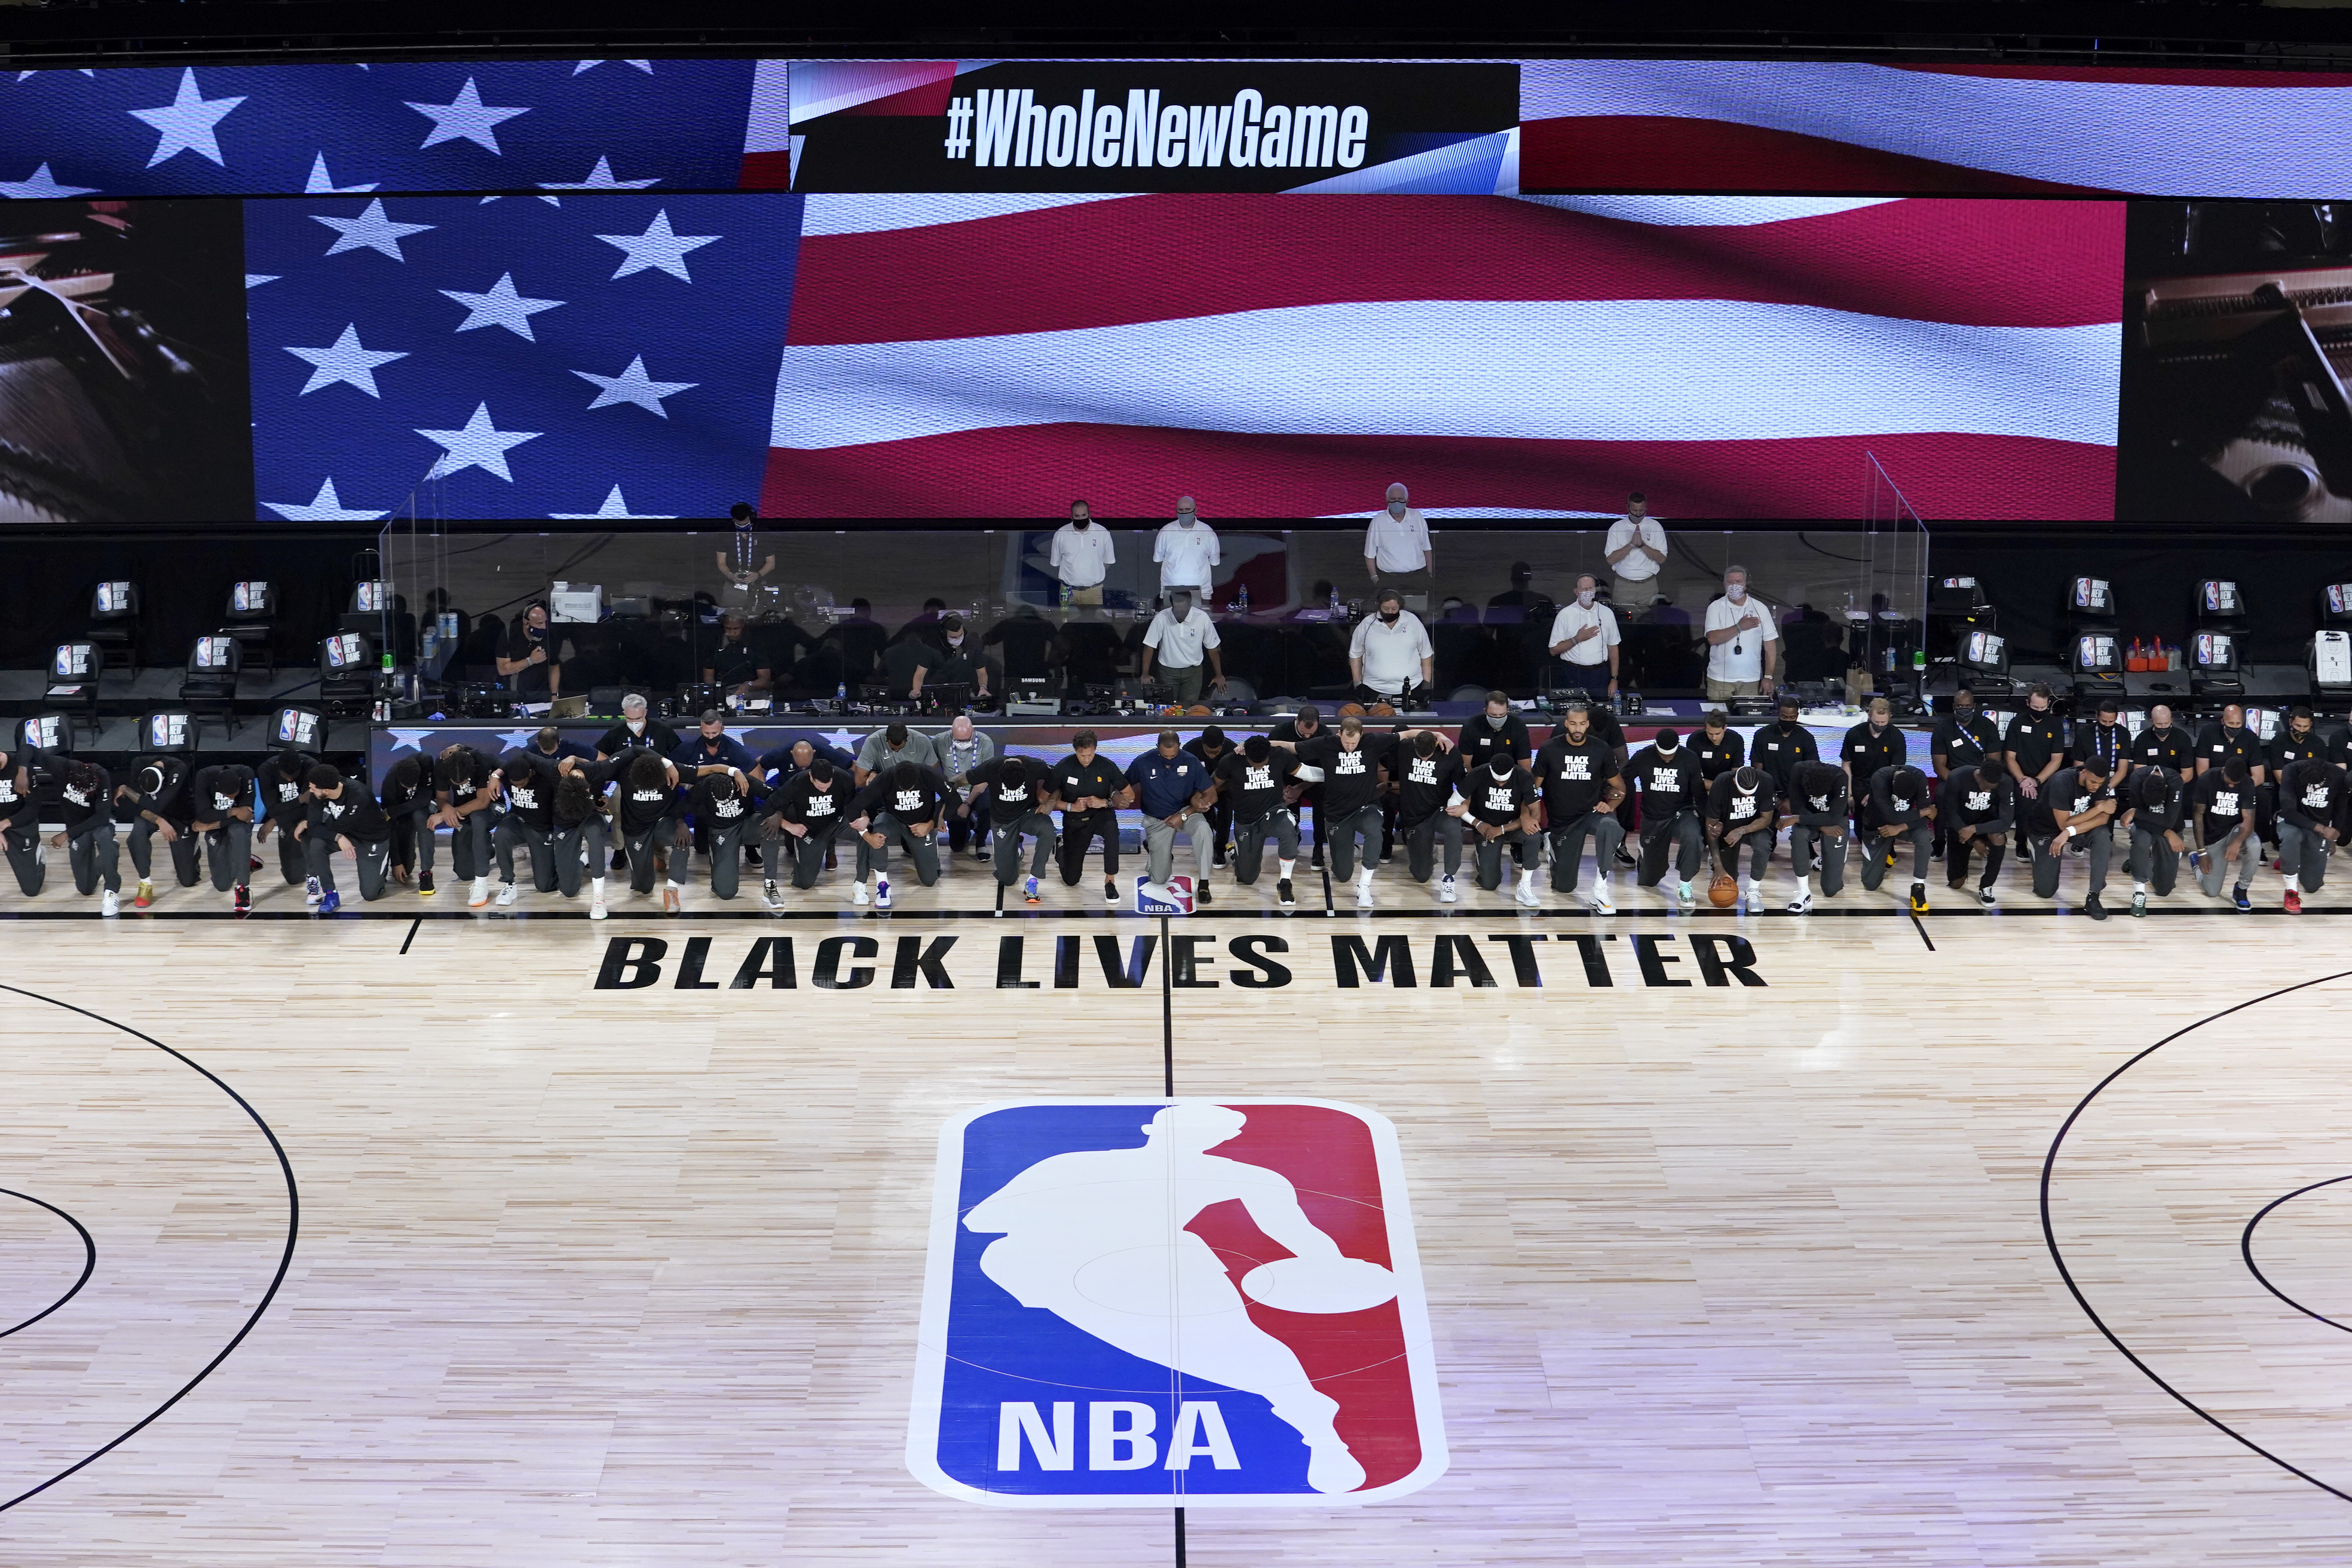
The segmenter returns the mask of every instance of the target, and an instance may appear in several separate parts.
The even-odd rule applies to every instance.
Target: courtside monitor
[[[323,675],[341,675],[365,668],[373,662],[367,638],[358,634],[341,633],[321,639],[320,646],[320,668]]]
[[[185,711],[160,711],[147,714],[141,725],[141,751],[158,753],[185,753],[193,748],[193,716]]]
[[[2106,633],[2083,633],[2074,637],[2073,651],[2073,669],[2077,675],[2113,676],[2120,674],[2122,664],[2116,637]]]
[[[29,749],[66,750],[70,737],[70,721],[64,715],[52,713],[34,716],[24,720],[20,727],[20,734],[24,745]]]
[[[2085,576],[2074,579],[2069,601],[2072,608],[2079,614],[2104,616],[2115,614],[2110,584],[2107,580]]]
[[[2005,637],[1998,633],[1978,630],[1968,633],[1961,650],[1961,663],[1971,671],[1991,675],[2005,675],[2010,668]]]
[[[2235,637],[2231,633],[2200,632],[2194,635],[2192,648],[2193,663],[2197,668],[2214,673],[2234,672],[2239,667],[2239,653]]]
[[[2200,616],[2215,618],[2233,618],[2244,615],[2244,609],[2237,584],[2229,580],[2206,580],[2200,584],[2198,595],[2198,606]]]
[[[315,751],[322,741],[325,718],[316,710],[287,706],[277,710],[271,731],[276,747]]]

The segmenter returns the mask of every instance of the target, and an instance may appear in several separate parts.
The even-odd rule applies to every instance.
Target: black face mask
[[[1400,615],[1395,613],[1381,612],[1380,618],[1384,625],[1394,625],[1400,618]]]

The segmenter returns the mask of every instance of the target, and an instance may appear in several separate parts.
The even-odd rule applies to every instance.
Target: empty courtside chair
[[[92,591],[88,639],[104,648],[123,652],[134,679],[139,671],[138,618],[140,610],[139,585],[126,579],[100,582]]]
[[[243,659],[242,644],[225,632],[194,639],[186,665],[179,700],[199,722],[205,715],[221,718],[228,733],[235,733],[235,706]]]
[[[268,676],[274,677],[277,671],[276,653],[278,597],[274,582],[253,580],[231,584],[218,635],[234,639],[251,662],[257,662]]]
[[[100,683],[105,663],[104,649],[91,639],[58,644],[52,658],[45,696],[45,706],[70,719],[78,717],[87,721],[97,737]]]

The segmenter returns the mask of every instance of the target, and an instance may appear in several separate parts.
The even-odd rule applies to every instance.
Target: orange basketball
[[[1349,702],[1339,708],[1338,716],[1341,718],[1365,716],[1366,709],[1360,703]]]
[[[1394,717],[1397,711],[1393,706],[1385,702],[1379,702],[1372,705],[1368,710],[1369,716],[1381,717]]]
[[[1212,710],[1205,705],[1197,703],[1186,710],[1187,716],[1212,716]]]
[[[1710,885],[1707,894],[1710,903],[1718,908],[1728,907],[1738,900],[1739,894],[1737,879],[1727,874],[1718,874]]]

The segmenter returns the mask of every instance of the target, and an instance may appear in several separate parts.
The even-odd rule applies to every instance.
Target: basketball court
[[[1479,894],[1444,912],[1386,879],[1380,910],[1281,913],[1239,891],[1186,920],[1105,916],[1093,880],[998,916],[986,876],[960,866],[939,889],[877,915],[823,889],[784,914],[582,917],[548,897],[509,917],[401,893],[358,918],[303,920],[297,889],[270,887],[245,922],[176,889],[147,918],[99,922],[70,897],[7,903],[8,1117],[0,1202],[0,1472],[11,1564],[1157,1564],[1189,1563],[2340,1563],[2352,1550],[2344,1415],[2352,1395],[2352,1159],[2341,1134],[2343,970],[2334,919],[2200,913],[2192,891],[2146,921],[1940,910],[1922,921],[1855,890],[1809,920],[1631,907],[1609,920]],[[1226,1175],[1285,1168],[1305,1212],[1375,1277],[1325,1202],[1349,1179],[1374,1183],[1407,1377],[1338,1425],[1370,1470],[1268,1480],[1266,1421],[1105,1417],[1090,1363],[1039,1373],[1043,1331],[1121,1336],[1088,1307],[1039,1310],[1018,1267],[980,1358],[1031,1389],[974,1412],[951,1393],[971,1361],[961,1229],[1024,1231],[972,1205],[983,1131],[1011,1113],[1055,1147],[1133,1147],[1171,1103],[1225,1123],[1313,1116],[1393,1142],[1372,1175],[1318,1177],[1312,1139]],[[986,1501],[941,1486],[1012,1458]],[[1083,1250],[1103,1251],[1119,1216],[1097,1203]],[[1052,1131],[1076,1115],[1118,1124],[1108,1141]],[[1167,1246],[1164,1218],[1137,1205],[1139,1247]],[[1373,1458],[1381,1418],[1405,1457]]]

